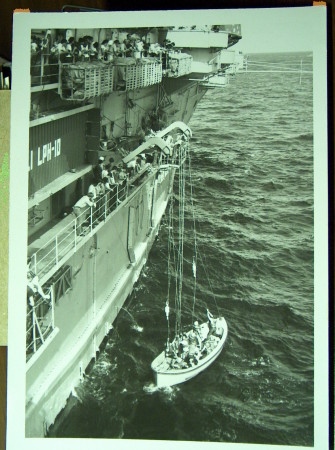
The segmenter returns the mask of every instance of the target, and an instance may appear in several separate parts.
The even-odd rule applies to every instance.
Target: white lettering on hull
[[[29,158],[28,171],[32,171],[36,167],[40,166],[47,162],[48,162],[57,157],[61,155],[61,138],[57,139],[42,146],[37,147],[37,151],[30,150]],[[34,152],[37,153],[37,157],[38,158],[34,158]],[[36,159],[36,164],[34,164],[35,159]]]

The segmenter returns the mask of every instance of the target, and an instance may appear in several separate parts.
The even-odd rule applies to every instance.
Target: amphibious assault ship
[[[124,29],[33,30],[31,48],[31,98],[29,144],[28,283],[26,327],[26,437],[42,437],[65,405],[70,393],[83,377],[86,369],[113,323],[145,264],[172,191],[174,174],[181,164],[192,133],[187,125],[197,104],[210,88],[226,86],[230,76],[243,66],[243,56],[230,48],[241,39],[241,27],[236,24],[203,27],[169,27]]]

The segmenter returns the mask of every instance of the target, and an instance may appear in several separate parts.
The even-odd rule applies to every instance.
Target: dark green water
[[[125,306],[134,318],[122,310],[94,366],[50,431],[50,436],[68,437],[188,440],[313,446],[313,410],[313,150],[313,106],[312,75],[304,75],[299,85],[299,74],[250,73],[237,75],[226,89],[210,91],[198,106],[190,124],[194,134],[192,141],[192,161],[199,244],[219,309],[225,316],[230,330],[227,344],[219,358],[208,370],[185,384],[161,390],[154,387],[150,363],[163,348],[166,337],[166,326],[164,310],[167,282],[167,227],[164,221],[144,271]],[[198,290],[200,318],[204,317],[206,305],[216,312],[204,269],[198,268]],[[307,54],[253,55],[252,60],[276,62],[313,62]],[[190,269],[185,275],[184,303],[189,312],[192,304],[192,275]],[[192,221],[188,211],[186,217],[186,257],[191,260]]]

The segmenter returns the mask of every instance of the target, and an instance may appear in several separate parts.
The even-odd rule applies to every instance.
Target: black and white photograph
[[[321,7],[239,10],[170,11],[160,12],[14,14],[10,184],[8,449],[89,448],[172,448],[211,447],[216,443],[221,449],[303,448],[328,449],[328,415],[327,104],[326,10]]]

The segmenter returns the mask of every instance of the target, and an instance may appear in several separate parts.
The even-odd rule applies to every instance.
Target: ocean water
[[[193,133],[191,157],[197,225],[197,238],[204,265],[198,267],[198,302],[199,320],[205,318],[206,306],[215,314],[219,311],[225,315],[229,329],[228,340],[219,358],[203,373],[186,383],[171,388],[156,389],[149,364],[163,349],[167,334],[164,310],[167,285],[167,221],[163,220],[159,235],[152,249],[146,266],[102,347],[96,362],[88,371],[84,381],[76,388],[67,405],[49,432],[49,437],[121,438],[277,444],[313,446],[313,379],[313,112],[312,75],[301,75],[285,73],[250,73],[235,75],[227,88],[209,91],[199,104],[190,123]],[[282,63],[313,63],[309,54],[252,55],[252,60]],[[186,317],[190,318],[192,299],[192,270],[186,270],[184,293]],[[186,215],[185,250],[186,258],[192,260],[192,220],[188,209]]]

